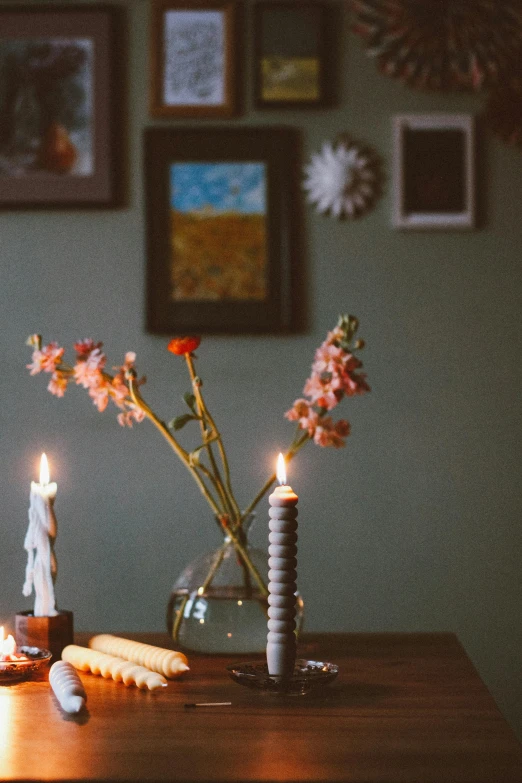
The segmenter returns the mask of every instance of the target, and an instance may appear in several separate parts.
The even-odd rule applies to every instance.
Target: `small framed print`
[[[284,0],[269,0],[265,2],[257,2],[254,7],[255,71],[254,75],[255,91],[255,103],[258,108],[297,107],[307,108],[324,105],[330,102],[330,86],[327,71],[328,59],[326,46],[329,32],[330,8],[326,3],[307,0],[299,0],[291,2]]]
[[[157,116],[198,117],[225,117],[234,115],[237,111],[237,94],[236,63],[238,24],[238,6],[236,0],[155,0],[152,7],[151,74],[150,113]]]
[[[472,229],[475,224],[476,203],[475,194],[475,145],[474,120],[471,115],[453,114],[434,114],[424,115],[409,114],[395,116],[393,122],[393,226],[402,229]]]
[[[123,47],[123,11],[115,6],[47,4],[0,6],[0,207],[4,209],[115,207],[123,203],[122,116],[121,110]]]
[[[150,128],[145,131],[145,175],[147,230],[147,329],[154,333],[273,333],[290,331],[295,327],[294,262],[296,255],[296,217],[299,135],[294,128],[261,127],[205,127],[192,128]]]

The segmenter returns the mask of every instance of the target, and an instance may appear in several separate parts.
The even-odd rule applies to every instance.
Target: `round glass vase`
[[[167,610],[167,626],[169,634],[179,647],[189,652],[217,654],[265,653],[267,637],[267,597],[255,576],[254,568],[266,587],[268,583],[268,552],[249,546],[248,535],[255,515],[251,514],[243,523],[242,528],[237,535],[246,559],[238,550],[232,538],[226,534],[220,547],[196,558],[186,567],[173,586]],[[303,617],[303,601],[296,592],[296,633],[301,629]]]

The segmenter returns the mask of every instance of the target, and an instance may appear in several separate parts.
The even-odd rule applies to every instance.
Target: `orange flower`
[[[175,355],[183,355],[187,353],[190,353],[198,347],[201,341],[201,337],[197,336],[186,336],[180,337],[172,338],[168,344],[167,349]]]

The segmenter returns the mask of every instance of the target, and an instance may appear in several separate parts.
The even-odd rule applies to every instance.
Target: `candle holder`
[[[338,666],[332,663],[315,661],[303,659],[296,659],[292,674],[282,677],[269,676],[267,663],[258,661],[234,664],[227,666],[228,673],[235,682],[250,688],[267,692],[281,694],[293,694],[304,695],[317,688],[333,681],[338,676]]]
[[[53,616],[34,616],[33,611],[25,611],[17,613],[15,619],[15,634],[18,645],[25,645],[31,647],[38,647],[50,650],[53,660],[59,660],[64,647],[74,642],[73,627],[73,613],[63,609]]]
[[[0,661],[0,685],[7,684],[11,682],[29,678],[49,663],[52,655],[50,650],[32,646],[21,646],[16,653],[26,657],[16,660]]]

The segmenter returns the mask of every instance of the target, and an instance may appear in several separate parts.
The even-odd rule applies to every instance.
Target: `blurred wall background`
[[[300,393],[316,348],[342,311],[358,315],[367,347],[363,355],[372,393],[341,405],[354,430],[344,451],[307,446],[291,466],[291,482],[300,497],[299,585],[306,602],[306,628],[315,631],[455,631],[508,719],[522,736],[521,632],[520,353],[522,156],[484,131],[479,120],[479,192],[485,218],[481,227],[471,232],[401,233],[391,228],[391,117],[398,112],[481,112],[483,98],[456,94],[420,94],[378,74],[350,29],[345,6],[339,6],[342,25],[336,40],[339,100],[334,109],[310,111],[254,111],[251,93],[251,14],[245,14],[245,114],[223,125],[286,124],[301,128],[305,157],[342,131],[373,145],[384,159],[387,178],[384,195],[372,213],[355,222],[339,222],[304,207],[302,272],[306,277],[309,325],[302,334],[286,337],[208,337],[197,352],[208,403],[225,437],[239,498],[246,505],[272,469],[274,455],[290,441],[294,429],[282,416]],[[0,484],[2,519],[0,621],[10,625],[15,612],[32,606],[21,594],[25,564],[24,540],[31,478],[36,480],[40,453],[47,451],[58,486],[56,510],[59,521],[57,594],[60,606],[74,610],[77,630],[163,630],[167,600],[173,580],[192,557],[219,544],[219,533],[193,482],[148,422],[129,430],[118,427],[114,408],[99,415],[83,390],[72,387],[61,401],[46,392],[47,377],[30,378],[25,367],[31,356],[24,339],[35,331],[66,346],[86,335],[104,341],[109,366],[120,363],[126,350],[136,350],[138,369],[148,376],[146,395],[153,408],[166,420],[182,411],[181,395],[189,388],[183,362],[165,352],[166,339],[144,331],[144,279],[145,275],[142,131],[147,126],[176,124],[148,117],[148,2],[132,0],[124,4],[129,14],[128,68],[129,118],[121,142],[128,145],[130,192],[126,208],[110,211],[0,212],[0,296],[2,367],[0,375]],[[253,540],[266,547],[266,502],[260,506]]]

